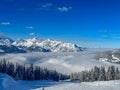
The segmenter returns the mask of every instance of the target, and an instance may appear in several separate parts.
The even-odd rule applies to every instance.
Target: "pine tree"
[[[101,81],[105,81],[106,79],[106,74],[104,66],[103,68],[102,66],[100,70],[99,79],[97,80]]]
[[[115,70],[115,80],[119,80],[120,78],[120,72],[118,68],[118,66]]]
[[[34,74],[35,80],[40,80],[41,78],[40,71],[40,67],[36,66],[35,69]]]
[[[13,77],[17,80],[54,80],[56,81],[68,79],[69,77],[70,76],[59,73],[55,70],[49,70],[46,68],[44,68],[44,69],[38,66],[33,66],[33,64],[30,64],[29,68],[28,66],[19,65],[18,63],[16,64],[14,64],[10,62],[5,63],[7,62],[5,60],[1,60],[3,61],[0,61],[0,71],[1,73],[5,73]]]
[[[25,67],[21,65],[20,66],[17,62],[15,72],[16,75],[15,76],[16,81],[17,80],[24,80],[25,78]]]
[[[94,77],[93,77],[96,82],[98,80],[100,71],[98,67],[95,66],[94,69]]]
[[[7,69],[6,60],[4,59],[1,64],[2,64],[1,67],[1,72],[3,73],[7,73]]]
[[[115,68],[116,67],[112,66],[108,68],[107,75],[107,80],[115,80]]]
[[[34,71],[33,64],[29,64],[31,65],[28,67],[26,72],[27,76],[27,80],[34,80]]]
[[[15,71],[14,73],[15,68],[13,63],[9,63],[8,61],[7,66],[7,71],[6,69],[7,74],[14,77],[15,75]]]

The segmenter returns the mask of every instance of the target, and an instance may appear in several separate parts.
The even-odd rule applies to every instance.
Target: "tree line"
[[[72,73],[70,76],[71,80],[79,80],[81,82],[85,82],[100,81],[104,81],[115,80],[119,80],[120,78],[120,72],[118,68],[117,67],[115,68],[114,66],[110,66],[106,71],[105,68],[106,67],[99,67],[95,66],[94,68],[88,71],[84,71],[77,73]]]
[[[17,64],[19,63],[14,64],[14,63],[7,61],[6,63],[6,60],[1,60],[0,63],[0,72],[3,73],[7,74],[11,76],[17,80],[52,80],[56,81],[68,79],[69,77],[69,75],[67,75],[59,73],[55,70],[48,70],[47,68],[43,68],[39,66],[35,66],[32,64],[28,65],[30,66],[23,65]]]

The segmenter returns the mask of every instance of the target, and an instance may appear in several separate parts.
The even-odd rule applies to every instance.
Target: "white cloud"
[[[1,25],[10,25],[12,23],[8,22],[1,22]]]
[[[31,32],[33,33],[28,34],[31,36],[35,35],[35,33]]]
[[[36,10],[38,11],[41,10],[48,11],[52,9],[53,8],[53,4],[51,3],[44,3],[39,5],[41,6],[33,9]]]
[[[24,28],[29,29],[33,29],[33,26],[27,26]]]
[[[72,7],[68,7],[62,6],[64,7],[58,7],[58,10],[62,12],[66,12],[72,9]]]
[[[55,5],[51,3],[43,3],[41,4],[40,4],[38,8],[33,8],[36,10],[43,10],[47,11],[51,10],[56,11],[57,10],[62,12],[66,12],[71,10],[73,8],[69,6],[62,6],[60,7]]]
[[[47,3],[45,4],[44,4],[40,7],[45,8],[53,6],[52,5],[52,3]]]

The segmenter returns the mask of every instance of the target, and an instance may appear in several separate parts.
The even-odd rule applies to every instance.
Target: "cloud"
[[[108,32],[108,30],[99,30],[98,32],[104,33]]]
[[[72,8],[73,7],[68,7],[62,6],[64,7],[58,7],[58,10],[62,12],[66,12],[71,10]]]
[[[106,38],[110,36],[108,35],[102,35],[102,37]]]
[[[120,39],[120,34],[111,34],[110,37],[116,39]]]
[[[44,4],[40,4],[39,7],[33,9],[39,11],[41,10],[48,11],[54,8],[53,4],[51,3],[42,3]]]
[[[33,33],[28,34],[31,36],[35,35],[35,33],[31,32]]]
[[[83,42],[106,42],[104,40],[94,39],[81,39],[78,41]]]
[[[52,6],[52,3],[47,3],[40,6],[43,8],[47,8]]]
[[[62,7],[52,4],[54,3],[41,3],[43,4],[38,4],[40,5],[36,8],[33,9],[39,11],[41,10],[46,11],[55,11],[66,12],[71,10],[73,8],[69,6],[60,6]]]
[[[106,42],[105,40],[99,39],[85,39],[87,38],[80,39],[76,39],[68,38],[64,38],[62,39],[58,38],[58,40],[62,40],[66,42],[69,42],[67,41],[72,42],[83,42],[87,43],[85,42],[91,43],[95,42],[99,43]]]
[[[27,26],[24,28],[29,29],[33,29],[33,26]]]
[[[101,36],[105,38],[116,39],[120,39],[120,34],[107,34],[109,35],[105,34],[107,35],[103,35]]]
[[[10,25],[12,23],[8,22],[1,22],[1,25]]]
[[[120,34],[104,34],[106,35],[102,35],[101,37],[113,39],[120,39]]]

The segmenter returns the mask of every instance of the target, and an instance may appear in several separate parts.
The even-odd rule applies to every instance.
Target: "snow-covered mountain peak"
[[[13,40],[0,33],[0,45],[3,45],[10,46],[13,41]]]
[[[83,49],[83,48],[78,46],[74,44],[69,43],[65,43],[57,40],[51,39],[46,39],[44,40],[36,38],[31,38],[33,39],[19,40],[14,42],[13,45],[20,47],[21,48],[22,47],[26,48],[25,47],[29,48],[33,48],[31,49],[36,48],[36,49],[39,48],[43,49],[53,52],[76,52],[84,50]]]
[[[16,45],[27,41],[23,39],[19,39],[14,42],[12,43]]]
[[[46,39],[42,40],[42,43],[63,43],[61,41],[53,39],[47,38],[49,39]]]
[[[83,51],[87,48],[81,47],[79,46],[74,44],[62,42],[62,41],[51,39],[40,39],[35,37],[30,39],[19,39],[15,41],[14,41],[11,39],[6,37],[5,35],[1,34],[0,35],[0,49],[2,52],[3,50],[5,54],[6,50],[9,50],[6,52],[12,52],[10,53],[15,52],[76,52]]]
[[[36,42],[40,40],[36,37],[29,39],[27,39],[27,41]]]

